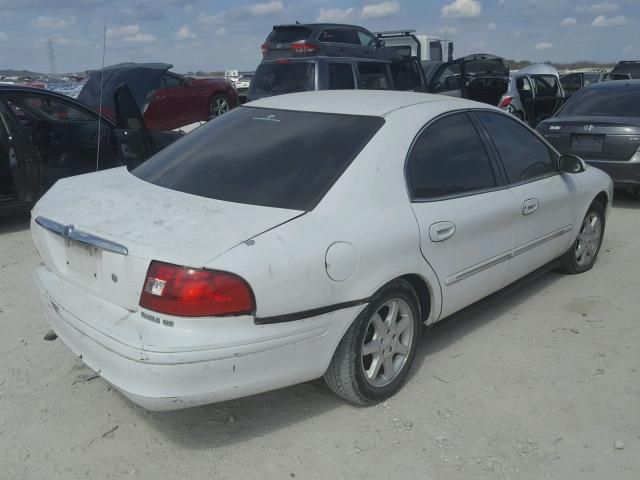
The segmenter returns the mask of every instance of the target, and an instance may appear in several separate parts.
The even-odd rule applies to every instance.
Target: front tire
[[[209,104],[209,118],[215,118],[229,111],[230,107],[229,101],[225,94],[219,93],[211,97]]]
[[[569,274],[576,274],[585,272],[592,268],[600,249],[602,242],[605,228],[604,207],[600,202],[594,201],[590,207],[582,222],[578,236],[572,246],[563,257],[563,261],[562,272]]]
[[[337,395],[356,404],[369,405],[385,400],[398,392],[406,379],[417,350],[421,327],[421,318],[417,295],[409,283],[400,278],[388,284],[376,293],[367,307],[363,310],[344,335],[334,354],[324,379],[329,388]]]

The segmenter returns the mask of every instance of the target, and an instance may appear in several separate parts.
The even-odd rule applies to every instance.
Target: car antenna
[[[106,40],[106,33],[107,29],[104,25],[103,32],[103,41],[102,64],[100,81],[99,102],[99,106],[98,111],[99,113],[97,139],[98,138],[97,148],[96,163],[96,171],[100,170],[99,169],[99,160],[101,140],[102,109],[103,85],[105,62]]]

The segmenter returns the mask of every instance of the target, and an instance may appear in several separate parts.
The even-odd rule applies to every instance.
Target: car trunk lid
[[[239,244],[263,232],[303,214],[301,211],[225,202],[166,189],[139,179],[122,168],[61,180],[37,204],[33,212],[32,234],[38,251],[48,268],[65,280],[95,295],[129,310],[136,310],[150,260],[154,259],[174,264],[200,268],[212,259]],[[56,224],[47,229],[46,221]],[[56,225],[62,226],[62,231],[56,231]]]
[[[556,117],[546,122],[540,129],[542,135],[563,154],[571,153],[586,159],[603,159],[617,161],[627,161],[634,155],[640,146],[640,122],[636,122],[627,117]]]

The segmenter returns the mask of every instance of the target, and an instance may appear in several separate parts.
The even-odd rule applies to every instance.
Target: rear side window
[[[420,67],[414,60],[409,62],[397,62],[390,65],[391,74],[393,79],[394,90],[407,91],[422,91],[423,89],[422,85]]]
[[[360,45],[365,46],[374,46],[378,43],[377,42],[376,38],[369,34],[361,31],[357,31],[357,33],[359,40]]]
[[[581,90],[574,95],[557,114],[558,117],[577,116],[610,116],[633,117],[640,117],[640,86],[623,84],[615,87],[604,88],[596,86]]]
[[[488,112],[478,112],[477,116],[487,130],[495,145],[506,171],[509,183],[516,183],[547,176],[557,171],[554,157],[543,141],[525,127],[516,121],[504,115]]]
[[[307,39],[312,30],[306,27],[291,26],[289,27],[275,27],[274,29],[267,39],[268,42],[279,43],[290,43]]]
[[[358,66],[359,78],[358,89],[381,90],[386,90],[390,89],[389,79],[387,73],[386,66],[383,64],[369,63],[359,63]]]
[[[355,89],[355,83],[352,65],[343,63],[333,63],[328,65],[329,73],[329,90],[350,89]]]
[[[538,75],[532,77],[535,83],[536,95],[538,97],[553,97],[559,95],[559,85],[556,77],[552,75]]]
[[[334,29],[327,29],[323,30],[319,36],[319,41],[326,43],[340,43],[345,44],[360,45],[360,40],[357,31],[352,29],[346,28],[336,28]]]
[[[252,84],[253,91],[258,94],[280,94],[291,93],[315,90],[315,63],[311,62],[302,62],[280,63],[275,62],[271,63],[264,63],[259,66],[254,77]]]
[[[384,123],[381,117],[316,113],[245,107],[240,107],[208,123],[164,149],[133,171],[135,176],[159,186],[199,196],[231,202],[308,211],[319,201]]]
[[[466,114],[456,113],[438,120],[424,130],[413,145],[408,161],[408,176],[412,199],[428,199],[436,197],[466,193],[495,187],[497,183],[491,163],[476,129]]]

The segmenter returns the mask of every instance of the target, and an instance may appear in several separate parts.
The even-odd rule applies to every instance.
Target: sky
[[[0,68],[27,69],[43,72],[51,72],[47,41],[52,40],[57,73],[97,69],[102,63],[103,32],[106,26],[106,65],[127,61],[143,62],[156,61],[174,64],[176,71],[217,71],[227,69],[254,70],[261,58],[260,46],[275,24],[322,21],[359,24],[373,31],[403,28],[454,40],[456,57],[470,53],[490,53],[517,60],[565,62],[585,60],[615,62],[621,59],[640,59],[640,0],[570,1],[554,0],[266,0],[0,0]]]

